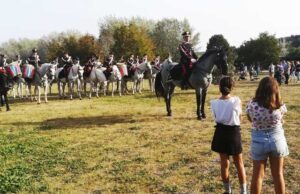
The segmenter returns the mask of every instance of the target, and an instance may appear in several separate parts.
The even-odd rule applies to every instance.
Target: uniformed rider
[[[182,34],[183,38],[183,42],[179,45],[179,50],[181,55],[180,62],[181,66],[182,64],[182,72],[183,76],[181,87],[182,89],[186,89],[188,86],[189,85],[188,80],[190,75],[191,75],[193,64],[194,63],[196,62],[198,57],[197,56],[194,51],[191,43],[190,42],[190,32],[186,31],[183,33]]]

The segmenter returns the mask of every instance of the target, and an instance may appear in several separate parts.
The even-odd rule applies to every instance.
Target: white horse
[[[112,96],[114,96],[114,89],[115,81],[117,84],[117,89],[119,93],[119,97],[120,96],[122,95],[122,91],[121,87],[122,77],[118,67],[115,65],[112,66],[112,71],[110,76],[108,80],[107,87],[107,91],[109,87],[110,82],[111,84],[112,82]]]
[[[101,84],[103,84],[103,94],[106,95],[107,84],[107,80],[104,73],[102,71],[106,69],[100,68],[93,67],[93,68],[89,76],[84,78],[84,91],[86,95],[86,84],[89,83],[90,85],[90,89],[89,98],[91,98],[93,90],[95,90],[96,94],[96,97],[99,97],[98,82],[100,87]]]
[[[59,75],[62,70],[63,72],[63,67],[57,69],[55,73],[55,77],[57,81],[59,93],[59,97],[62,98],[66,97],[65,92],[65,87],[67,83],[68,85],[69,92],[70,98],[71,101],[73,98],[74,86],[76,82],[77,86],[77,90],[78,96],[81,100],[81,84],[83,76],[83,67],[78,63],[76,64],[75,64],[71,67],[69,72],[67,78],[63,77],[64,78],[59,78]]]
[[[48,101],[47,97],[48,89],[48,82],[46,74],[51,69],[55,68],[55,66],[53,64],[49,63],[45,63],[35,69],[35,74],[33,78],[34,79],[26,78],[25,79],[26,83],[27,83],[30,96],[31,100],[33,101],[32,93],[31,91],[31,87],[32,85],[35,86],[34,95],[35,93],[35,98],[38,102],[39,105],[41,102],[41,94],[40,87],[43,87],[44,89],[45,102],[47,103]],[[26,64],[24,66],[28,65],[30,64]]]
[[[144,72],[148,70],[149,72],[150,70],[150,74],[152,74],[152,70],[151,66],[149,62],[143,62],[145,63],[138,64],[135,68],[135,70],[133,76],[124,76],[123,79],[123,84],[124,84],[123,88],[123,92],[127,92],[127,81],[132,81],[132,94],[134,94],[138,92],[141,93],[141,83],[144,77]]]
[[[23,96],[23,88],[25,81],[22,77],[18,77],[17,79],[14,79],[11,92],[14,99],[16,99],[16,97],[21,98],[22,100]]]
[[[157,74],[160,70],[160,67],[159,67],[155,65],[151,65],[151,69],[152,71],[147,70],[144,75],[144,79],[148,79],[149,81],[149,86],[151,91],[154,92],[154,88],[155,90],[154,86],[155,80]],[[144,83],[145,82],[142,82],[142,86]]]

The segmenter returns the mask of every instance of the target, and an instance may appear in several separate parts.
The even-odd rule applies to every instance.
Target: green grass
[[[193,91],[184,91],[176,90],[172,103],[174,117],[167,118],[163,98],[159,102],[149,90],[140,95],[130,95],[119,97],[106,97],[78,100],[61,100],[51,97],[49,103],[38,105],[34,102],[16,100],[11,106],[12,111],[6,113],[3,108],[0,114],[0,193],[39,193],[43,192],[50,193],[223,193],[218,160],[218,155],[210,150],[210,145],[214,129],[214,123],[211,116],[208,104],[206,110],[208,117],[205,121],[196,121],[195,106],[195,95]],[[285,160],[284,174],[288,193],[296,193],[300,191],[299,183],[300,179],[300,149],[299,132],[300,100],[299,96],[300,84],[293,83],[289,86],[281,86],[281,93],[289,111],[286,116],[284,127],[290,150],[290,154]],[[244,159],[249,184],[252,172],[252,162],[249,155],[250,133],[250,125],[244,113],[242,123],[242,132],[244,151]],[[258,83],[245,81],[237,83],[234,93],[242,99],[244,111],[247,102],[253,95]],[[274,191],[269,168],[268,167],[262,193],[270,193]],[[231,178],[235,194],[239,192],[239,186],[236,170],[231,166]],[[207,101],[219,96],[217,86],[210,86]]]

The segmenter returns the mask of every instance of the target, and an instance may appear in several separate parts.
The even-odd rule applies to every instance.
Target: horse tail
[[[162,84],[162,77],[161,72],[158,72],[156,76],[155,83],[155,91],[157,98],[162,97],[160,96],[164,96],[164,88]]]

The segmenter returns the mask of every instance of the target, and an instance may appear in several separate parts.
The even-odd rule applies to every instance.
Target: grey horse
[[[220,69],[223,75],[227,75],[228,68],[227,59],[227,53],[222,49],[213,48],[215,49],[208,50],[201,56],[193,66],[191,74],[188,81],[191,88],[195,89],[196,94],[197,108],[197,117],[199,120],[207,118],[204,110],[205,100],[208,88],[211,83],[212,79],[212,72],[215,65]],[[167,116],[172,116],[171,105],[171,97],[174,91],[175,86],[181,86],[182,73],[181,68],[182,68],[181,64],[172,63],[172,61],[167,59],[162,63],[161,71],[157,74],[155,82],[155,91],[157,97],[163,96],[165,100],[167,112]]]

